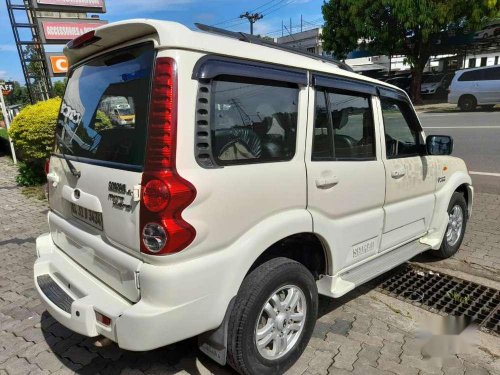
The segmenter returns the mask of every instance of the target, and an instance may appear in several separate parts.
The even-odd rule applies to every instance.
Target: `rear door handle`
[[[333,187],[339,183],[339,181],[338,177],[334,176],[332,177],[319,178],[315,180],[316,186],[317,188],[324,189],[328,189]]]
[[[405,169],[396,169],[398,170],[393,170],[391,173],[391,177],[395,179],[398,179],[404,177],[406,173]]]

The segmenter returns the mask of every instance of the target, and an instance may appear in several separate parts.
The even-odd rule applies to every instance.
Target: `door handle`
[[[403,169],[398,169],[391,172],[391,177],[395,179],[398,179],[403,177],[404,175],[405,177],[406,171]]]
[[[332,177],[319,178],[315,180],[316,186],[317,188],[324,189],[328,189],[333,187],[339,183],[339,181],[338,177],[334,176]]]

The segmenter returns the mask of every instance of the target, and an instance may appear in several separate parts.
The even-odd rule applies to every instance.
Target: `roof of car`
[[[498,65],[494,65],[479,67],[469,68],[458,70],[455,72],[456,74],[478,70],[488,69],[492,68],[496,68],[500,67],[500,64],[496,64]]]
[[[395,86],[364,76],[344,70],[334,63],[296,53],[276,49],[268,46],[250,43],[233,38],[212,33],[192,30],[181,24],[176,22],[147,19],[133,19],[112,23],[100,27],[95,30],[95,35],[101,39],[89,45],[76,49],[65,47],[64,52],[68,59],[71,66],[91,56],[118,45],[149,36],[153,36],[158,41],[158,48],[176,48],[239,58],[276,64],[315,71],[340,75],[392,88],[401,91]]]

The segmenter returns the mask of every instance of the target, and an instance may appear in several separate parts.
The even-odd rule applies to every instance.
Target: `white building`
[[[314,28],[306,31],[295,33],[281,37],[275,39],[278,44],[282,44],[286,46],[295,48],[322,55],[323,51],[321,37],[322,28]]]

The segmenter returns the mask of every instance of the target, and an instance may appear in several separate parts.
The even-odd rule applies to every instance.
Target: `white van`
[[[500,103],[500,64],[494,66],[482,67],[457,71],[449,87],[448,102],[452,104],[457,104],[462,111],[473,111],[479,105],[487,108],[491,108],[495,105]]]
[[[134,20],[106,25],[73,41],[65,49],[71,68],[56,131],[56,145],[48,169],[50,210],[48,214],[49,232],[36,239],[35,285],[50,314],[69,329],[87,336],[104,335],[126,350],[141,351],[157,348],[197,335],[201,350],[220,364],[229,364],[244,374],[280,374],[290,367],[305,349],[316,322],[319,294],[336,298],[427,249],[444,258],[455,254],[461,243],[474,199],[471,179],[462,160],[449,156],[454,144],[449,136],[426,137],[407,95],[396,87],[351,72],[342,64],[299,52],[292,52],[247,35],[207,28],[199,33],[177,23],[150,20]],[[100,101],[111,96],[126,97],[136,113],[133,125],[95,128]]]

